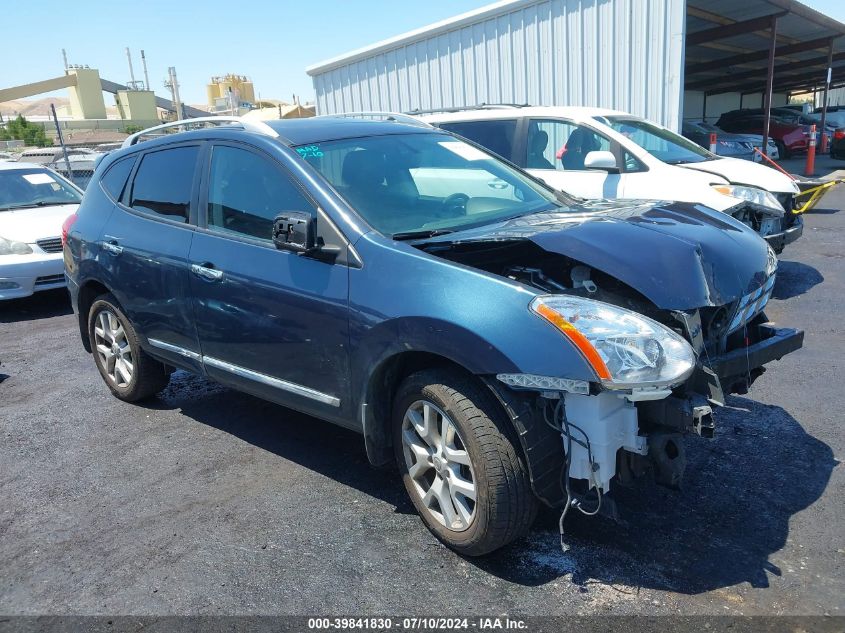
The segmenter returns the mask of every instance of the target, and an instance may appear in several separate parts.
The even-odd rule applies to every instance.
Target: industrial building
[[[212,113],[241,115],[255,108],[255,96],[254,85],[248,77],[241,75],[229,74],[222,76],[212,77],[206,88],[208,109]]]
[[[715,120],[722,112],[742,107],[762,107],[770,90],[772,106],[786,103],[790,94],[824,87],[830,66],[832,86],[845,84],[845,25],[793,0],[597,0],[505,0],[308,67],[315,88],[318,114],[373,110],[408,111],[491,103],[597,106],[625,110],[679,130],[682,118]]]

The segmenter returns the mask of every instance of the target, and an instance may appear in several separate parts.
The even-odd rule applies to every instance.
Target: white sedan
[[[47,168],[32,163],[0,163],[0,300],[27,297],[38,291],[60,288],[66,286],[62,249],[62,227],[65,220],[76,211],[83,193],[71,183]]]

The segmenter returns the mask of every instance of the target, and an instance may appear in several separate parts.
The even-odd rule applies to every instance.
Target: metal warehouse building
[[[313,79],[319,114],[359,111],[407,111],[492,103],[599,106],[625,110],[678,130],[682,117],[714,120],[723,111],[741,107],[762,107],[765,94],[771,89],[771,105],[785,104],[789,94],[824,87],[830,66],[833,85],[845,83],[845,46],[839,36],[845,35],[845,25],[792,0],[524,0],[506,0],[351,52],[306,69]]]

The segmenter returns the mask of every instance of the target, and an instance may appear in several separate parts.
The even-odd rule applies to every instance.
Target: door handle
[[[213,264],[208,263],[204,264],[191,264],[191,271],[196,275],[204,279],[211,281],[219,281],[223,276],[223,271],[213,268]]]
[[[108,241],[103,242],[101,246],[107,252],[113,255],[118,255],[122,253],[123,247],[118,244],[117,241],[112,239]]]

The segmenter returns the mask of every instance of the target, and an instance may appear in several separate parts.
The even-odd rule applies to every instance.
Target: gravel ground
[[[845,291],[845,186],[823,199],[820,210],[806,216],[805,236],[785,251],[769,316],[776,322],[806,328],[805,349],[771,366],[747,397],[734,397],[719,414],[716,440],[690,439],[684,491],[670,491],[645,483],[617,495],[625,523],[574,516],[569,524],[570,552],[560,552],[554,515],[542,516],[528,538],[484,559],[464,559],[443,547],[425,529],[407,501],[396,472],[370,469],[359,435],[178,372],[161,398],[144,406],[127,405],[111,397],[80,343],[66,295],[55,292],[0,307],[0,614],[350,614],[436,615],[471,614],[842,614],[845,609],[845,496],[842,483],[845,336],[842,327]]]

